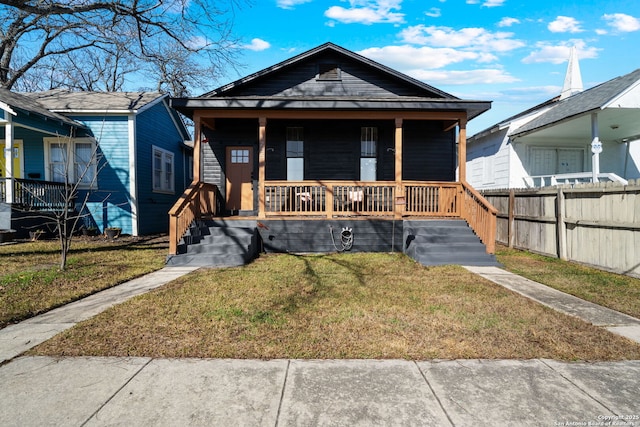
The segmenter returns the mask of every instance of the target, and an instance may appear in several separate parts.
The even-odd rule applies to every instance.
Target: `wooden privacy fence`
[[[590,265],[624,274],[640,277],[640,180],[631,181],[626,186],[612,182],[520,190],[483,190],[484,197],[498,210],[497,221],[496,241],[507,246],[526,250]]]

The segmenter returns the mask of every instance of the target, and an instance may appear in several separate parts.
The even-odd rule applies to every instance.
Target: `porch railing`
[[[69,193],[70,189],[66,188],[64,183],[14,178],[13,180],[9,178],[0,178],[0,201],[7,203],[10,202],[13,206],[23,210],[36,211],[57,211],[65,209],[73,209],[75,205],[75,195]],[[7,200],[8,193],[7,188],[13,181],[12,194],[12,200]]]
[[[350,181],[324,181],[312,182],[270,181],[265,184],[265,216],[321,216],[325,217],[361,215],[366,216],[395,216],[410,215],[440,217],[460,217],[460,197],[461,189],[459,183],[428,182],[403,182],[398,188],[395,182],[387,181],[368,182]]]
[[[207,216],[217,216],[220,212],[220,203],[219,192],[217,186],[200,182],[190,185],[174,205],[169,212],[169,225],[170,229],[169,254],[173,255],[177,254],[177,249],[179,241],[193,222]]]
[[[465,219],[476,234],[485,245],[487,252],[491,254],[495,253],[495,247],[497,220],[497,215],[498,211],[482,196],[472,187],[464,181],[461,185],[463,190],[464,206],[462,210],[462,218]]]
[[[497,211],[478,193],[466,183],[452,182],[419,182],[405,181],[398,186],[392,181],[365,182],[355,181],[316,181],[312,182],[268,181],[264,185],[265,217],[291,216],[332,218],[344,216],[401,217],[407,216],[441,218],[461,218],[465,219],[487,248],[488,253],[495,253],[495,240]],[[195,183],[188,188],[170,211],[170,255],[176,255],[179,240],[185,233],[192,222],[205,216],[216,216],[221,214],[221,202],[217,186],[211,184]]]

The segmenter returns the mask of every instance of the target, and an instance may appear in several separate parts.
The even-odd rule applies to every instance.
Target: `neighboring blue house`
[[[120,227],[123,234],[142,235],[168,231],[168,211],[191,181],[191,168],[192,149],[187,145],[188,133],[180,117],[168,104],[169,96],[156,92],[109,93],[105,92],[76,92],[53,90],[39,93],[11,94],[28,99],[51,115],[64,118],[84,133],[75,131],[73,139],[69,137],[69,131],[65,128],[22,138],[21,159],[13,169],[13,176],[30,178],[39,181],[62,182],[61,168],[56,166],[65,155],[74,156],[76,160],[74,166],[68,172],[70,180],[77,180],[82,170],[88,170],[83,176],[87,183],[78,196],[77,206],[87,197],[87,225],[94,225],[101,230],[107,227]],[[97,145],[98,161],[90,161],[91,154]]]

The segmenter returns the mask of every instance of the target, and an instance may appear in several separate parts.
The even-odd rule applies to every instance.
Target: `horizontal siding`
[[[132,234],[132,225],[130,215],[129,180],[128,121],[126,116],[73,116],[70,117],[81,122],[91,128],[98,144],[101,157],[98,176],[98,190],[91,192],[89,199],[92,214],[98,227],[102,229],[106,227],[121,227],[124,234]]]
[[[442,122],[416,121],[405,121],[403,125],[403,180],[443,181],[455,181],[456,157],[455,131],[442,132]]]
[[[224,96],[348,96],[377,98],[375,97],[423,96],[441,98],[438,94],[428,93],[420,88],[360,62],[334,52],[326,52],[272,73],[224,93]],[[340,80],[316,80],[319,64],[334,63],[338,65],[341,71]]]
[[[168,232],[168,212],[183,192],[185,188],[185,164],[184,160],[183,137],[176,127],[164,103],[161,102],[146,110],[136,116],[136,150],[138,198],[139,234],[148,234],[164,232]],[[153,145],[173,153],[174,159],[174,194],[169,194],[153,192]]]

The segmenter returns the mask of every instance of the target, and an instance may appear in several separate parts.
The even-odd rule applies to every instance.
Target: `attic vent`
[[[334,63],[321,63],[319,65],[318,80],[340,80],[340,69],[338,65]]]

